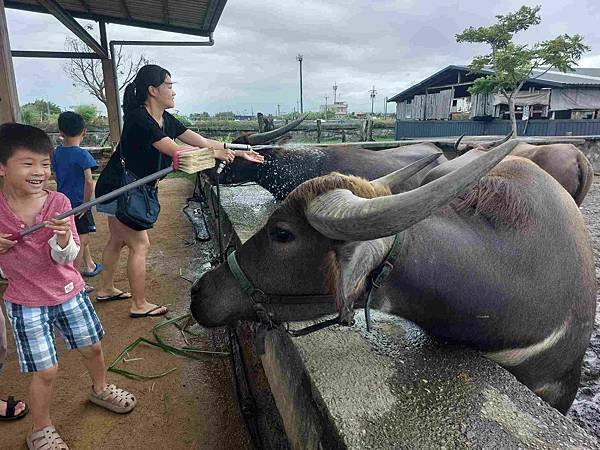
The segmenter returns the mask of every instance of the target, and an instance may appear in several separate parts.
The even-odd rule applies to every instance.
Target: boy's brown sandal
[[[118,388],[113,384],[110,384],[102,393],[96,394],[92,388],[89,398],[91,402],[116,413],[122,414],[127,413],[133,410],[136,404],[136,399],[132,394],[122,389]]]
[[[69,450],[69,448],[62,439],[56,430],[53,426],[48,426],[39,431],[31,433],[27,437],[28,450]]]

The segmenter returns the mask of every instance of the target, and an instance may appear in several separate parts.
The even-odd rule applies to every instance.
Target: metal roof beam
[[[103,59],[95,53],[64,52],[48,51],[25,51],[13,50],[11,53],[13,57],[25,57],[48,58],[71,59]]]
[[[97,54],[104,59],[108,58],[108,53],[73,17],[70,13],[69,13],[54,0],[37,0],[40,5],[53,15],[69,29]]]

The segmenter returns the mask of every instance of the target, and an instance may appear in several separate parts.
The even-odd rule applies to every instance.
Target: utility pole
[[[335,106],[337,99],[337,95],[336,97],[337,90],[338,88],[337,83],[334,82],[333,88],[334,98],[334,104]]]
[[[376,96],[377,92],[373,85],[372,90],[369,91],[372,105],[371,112],[372,116],[374,112],[374,100]]]
[[[280,115],[280,104],[277,104],[277,116],[279,119]]]
[[[299,62],[299,70],[300,90],[300,113],[303,114],[303,94],[302,89],[303,91],[302,84],[302,66],[303,56],[302,54],[298,54],[296,58]]]
[[[386,95],[384,98],[384,117],[388,116],[387,115],[387,104],[388,98]]]
[[[328,96],[323,97],[325,98],[325,113],[324,118],[327,119],[328,115],[327,116],[328,110]]]

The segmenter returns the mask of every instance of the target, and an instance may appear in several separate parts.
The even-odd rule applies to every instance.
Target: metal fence
[[[497,135],[507,135],[511,129],[511,124],[509,120],[476,121],[471,120],[459,121],[422,121],[398,120],[396,124],[395,135],[396,139],[453,136],[459,136],[464,134],[470,136]],[[585,136],[600,135],[600,120],[530,120],[529,122],[523,121],[517,121],[518,135],[523,136]]]

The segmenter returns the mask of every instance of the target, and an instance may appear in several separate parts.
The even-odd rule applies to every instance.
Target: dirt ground
[[[87,402],[90,381],[76,351],[67,351],[58,337],[59,359],[59,374],[51,407],[54,425],[71,449],[240,449],[251,448],[235,399],[235,393],[227,356],[204,356],[197,360],[173,356],[156,349],[139,347],[129,354],[129,359],[144,358],[120,366],[146,374],[158,374],[176,366],[177,371],[156,380],[136,381],[109,372],[109,381],[132,392],[138,398],[138,405],[131,414],[120,416]],[[193,187],[185,178],[172,178],[161,182],[160,194],[162,210],[158,223],[150,233],[152,245],[148,261],[147,289],[148,301],[160,304],[170,304],[171,318],[188,310],[190,283],[179,276],[181,267],[186,267],[195,250],[184,241],[192,238],[192,227],[181,210]],[[141,336],[153,340],[151,329],[161,318],[130,319],[128,315],[129,301],[125,301],[94,304],[107,334],[102,342],[107,365],[111,363],[125,347]],[[26,400],[30,376],[19,373],[14,343],[9,329],[8,356],[5,367],[0,375],[0,397],[13,396]],[[0,422],[0,449],[25,449],[25,436],[32,426],[29,416],[17,422]],[[107,237],[107,222],[104,216],[95,213],[98,232],[91,236],[93,257],[100,261],[102,249]],[[226,345],[210,333],[206,332],[195,344],[210,350],[227,351]],[[126,254],[124,249],[116,285],[123,290],[128,290],[125,268]],[[161,334],[178,346],[184,344],[177,329],[168,326]],[[87,281],[93,285],[99,282],[93,277]]]

